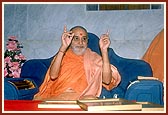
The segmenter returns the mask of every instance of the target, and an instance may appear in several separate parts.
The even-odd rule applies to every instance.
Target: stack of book
[[[80,107],[77,103],[76,101],[67,101],[61,100],[63,101],[59,100],[55,101],[57,100],[47,100],[49,101],[45,101],[38,104],[38,108],[53,108],[64,109],[68,108],[67,109],[69,108],[74,109],[80,109]]]
[[[45,101],[38,104],[38,108],[57,108],[64,109],[62,108],[67,109],[69,108],[74,109],[81,109],[87,111],[141,111],[142,107],[142,104],[126,100],[119,98],[114,98],[110,99],[98,99],[82,100],[66,101],[53,101],[55,100]]]

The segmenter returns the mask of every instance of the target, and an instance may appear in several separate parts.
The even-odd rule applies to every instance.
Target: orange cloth
[[[50,67],[49,68],[46,74],[44,81],[40,87],[39,92],[35,95],[35,99],[36,98],[40,97],[40,99],[49,98],[54,96],[58,96],[62,93],[69,88],[71,88],[76,92],[80,95],[79,96],[78,98],[83,97],[81,96],[92,95],[97,97],[100,95],[102,86],[102,59],[97,53],[93,52],[88,48],[87,47],[86,54],[85,52],[84,56],[78,56],[74,54],[73,53],[71,49],[68,50],[64,56],[63,60],[62,61],[60,72],[58,78],[54,81],[51,80],[49,75]],[[112,73],[118,81],[117,84],[120,82],[121,78],[119,74],[119,73],[116,74],[115,72],[118,72],[117,70],[113,65],[112,67],[112,71],[116,71]]]
[[[162,31],[157,34],[151,43],[148,49],[142,58],[144,60],[150,64],[152,68],[153,72],[153,76],[159,78],[159,80],[163,82],[164,78],[164,28]]]

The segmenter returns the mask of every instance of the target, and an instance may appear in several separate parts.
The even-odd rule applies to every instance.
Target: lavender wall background
[[[110,30],[110,35],[111,43],[110,47],[112,47],[117,54],[123,57],[140,59],[143,56],[154,37],[164,28],[164,4],[161,9],[149,10],[133,10],[111,11],[86,11],[86,4],[60,4],[54,3],[56,4],[4,4],[4,48],[5,51],[6,42],[9,35],[16,35],[24,47],[22,50],[23,55],[25,55],[27,59],[42,58],[48,58],[52,56],[56,53],[60,46],[61,42],[61,33],[62,35],[64,25],[67,25],[68,29],[76,25],[80,25],[85,27],[89,32],[92,32],[99,36],[104,33],[108,30]]]

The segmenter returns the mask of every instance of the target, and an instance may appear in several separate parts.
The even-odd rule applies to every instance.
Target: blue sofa
[[[152,70],[149,64],[146,62],[142,60],[136,59],[129,59],[121,57],[116,54],[112,48],[109,48],[109,55],[110,63],[117,67],[120,74],[122,78],[121,82],[118,87],[117,87],[110,91],[108,91],[104,88],[102,88],[102,92],[99,98],[123,98],[128,100],[141,101],[146,101],[161,104],[163,104],[163,98],[162,100],[163,94],[163,89],[162,85],[163,85],[160,81],[156,80],[144,80],[138,81],[137,78],[139,76],[153,76]],[[54,56],[50,57],[52,58],[44,59],[33,59],[26,61],[22,67],[21,76],[22,77],[18,79],[30,79],[34,82],[36,86],[36,90],[34,92],[30,90],[31,96],[26,97],[24,98],[20,98],[23,96],[14,96],[18,98],[10,97],[12,96],[6,93],[12,88],[7,87],[8,82],[3,85],[7,84],[4,92],[5,96],[3,97],[6,99],[33,99],[33,95],[38,92],[38,89],[42,83],[44,79],[44,77],[51,62]],[[96,35],[92,33],[88,33],[89,38],[88,47],[92,50],[96,52],[101,55],[99,47],[99,39]],[[22,95],[19,91],[17,95]],[[155,87],[159,87],[157,91]],[[6,82],[9,80],[3,80]],[[134,82],[137,81],[139,82]]]

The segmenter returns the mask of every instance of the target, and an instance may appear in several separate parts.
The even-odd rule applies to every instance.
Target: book
[[[150,77],[138,76],[138,80],[158,80],[158,78],[154,77]]]
[[[77,100],[77,104],[84,110],[89,111],[132,111],[136,110],[137,111],[141,111],[142,107],[142,104],[141,104],[134,102],[126,100],[119,98],[113,98],[111,99],[106,99],[90,100]]]
[[[35,88],[35,86],[32,81],[25,79],[24,80],[12,81],[7,81],[10,83],[14,85],[18,90],[23,89],[31,89]]]
[[[142,111],[163,111],[164,110],[164,106],[162,105],[156,104],[149,102],[136,102],[142,104]]]
[[[49,108],[64,109],[82,109],[80,107],[74,99],[74,101],[66,100],[67,101],[63,100],[47,100],[49,101],[44,101],[38,104],[38,108]]]

